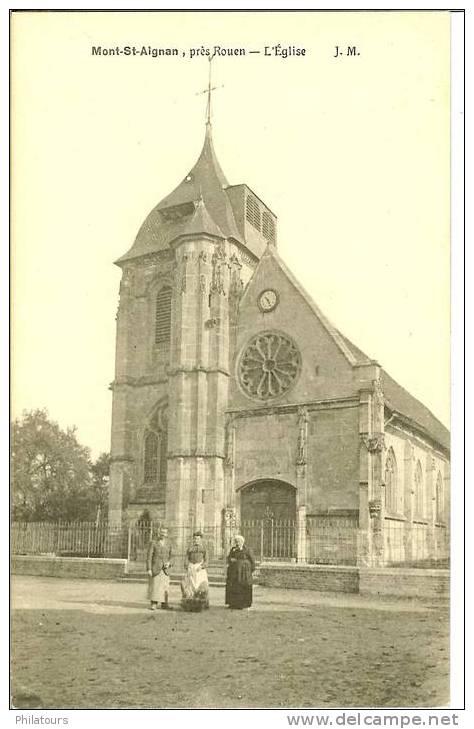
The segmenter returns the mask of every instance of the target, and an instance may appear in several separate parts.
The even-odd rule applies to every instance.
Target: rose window
[[[286,392],[293,384],[300,370],[301,360],[299,352],[295,345],[288,337],[276,332],[267,332],[253,337],[242,354],[239,367],[239,377],[241,385],[246,393],[250,396],[265,400],[271,399],[279,396]]]

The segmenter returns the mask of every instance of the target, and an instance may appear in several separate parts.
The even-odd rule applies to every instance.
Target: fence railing
[[[307,562],[317,564],[352,565],[357,564],[357,544],[358,522],[357,516],[320,515],[322,516],[307,516],[306,520]]]
[[[384,561],[387,566],[418,566],[422,567],[439,566],[448,566],[450,557],[450,546],[449,531],[445,525],[437,524],[433,526],[421,521],[408,522],[385,517],[383,530],[384,540]]]
[[[86,523],[13,523],[11,533],[12,554],[44,555],[49,554],[60,556],[105,557],[122,557],[124,550],[124,530],[119,526],[104,524]]]
[[[235,528],[235,532],[239,531],[245,538],[247,545],[255,557],[258,561],[269,560],[287,560],[296,559],[297,555],[297,527],[295,522],[289,520],[259,519],[245,521]]]
[[[238,525],[202,528],[203,542],[206,547],[209,562],[221,562],[225,559],[236,533],[242,533],[257,561],[274,560],[287,561],[302,560],[312,564],[357,565],[358,517],[324,516],[307,516],[304,524],[288,520],[262,519],[245,521]],[[89,557],[120,557],[128,559],[132,569],[141,570],[145,568],[146,556],[150,542],[164,526],[159,522],[138,522],[126,526],[89,523],[12,523],[11,546],[13,554]],[[385,566],[412,566],[427,567],[448,565],[450,548],[449,531],[443,524],[429,525],[424,522],[414,522],[385,518],[383,523],[384,561]],[[187,525],[167,528],[167,541],[173,552],[173,564],[180,570],[184,562],[186,550],[192,542],[194,527]]]

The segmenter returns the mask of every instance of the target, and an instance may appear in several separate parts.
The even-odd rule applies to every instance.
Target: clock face
[[[264,312],[269,312],[273,310],[277,306],[278,302],[278,296],[275,290],[271,289],[264,290],[259,296],[258,302],[260,309]]]

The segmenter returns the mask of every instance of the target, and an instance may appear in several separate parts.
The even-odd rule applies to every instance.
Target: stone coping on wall
[[[287,569],[293,571],[320,571],[322,570],[330,572],[345,572],[349,571],[358,572],[360,567],[353,565],[341,565],[321,564],[317,564],[301,562],[267,562],[263,561],[259,563],[259,570],[264,569],[276,570],[281,569]]]
[[[398,575],[408,577],[424,577],[439,578],[443,577],[449,579],[450,574],[450,570],[446,568],[402,567],[395,566],[391,567],[357,567],[361,575],[373,576],[377,575],[384,576],[394,576]]]
[[[432,568],[400,567],[396,566],[392,567],[365,567],[354,565],[343,565],[317,564],[301,562],[267,562],[263,561],[259,563],[259,569],[273,570],[286,569],[293,571],[310,571],[345,572],[350,571],[373,576],[377,575],[386,576],[402,575],[408,577],[418,577],[423,576],[435,578],[445,577],[449,578],[450,574],[450,570],[446,568]]]

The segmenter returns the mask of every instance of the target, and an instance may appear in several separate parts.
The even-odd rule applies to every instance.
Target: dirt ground
[[[18,708],[129,708],[360,707],[418,707],[447,705],[449,697],[448,614],[446,605],[435,606],[407,600],[375,601],[357,596],[254,587],[254,606],[248,611],[230,611],[223,606],[224,589],[211,588],[211,610],[196,615],[179,611],[179,587],[171,586],[172,611],[148,612],[144,584],[16,576],[12,585],[12,612],[13,705]]]

